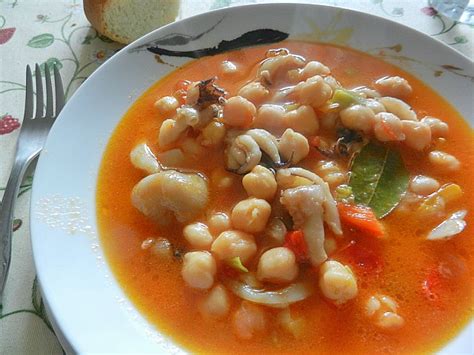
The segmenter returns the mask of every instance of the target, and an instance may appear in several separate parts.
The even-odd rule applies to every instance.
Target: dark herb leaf
[[[397,205],[408,186],[409,178],[409,174],[405,167],[399,152],[378,144],[370,143],[365,145],[353,161],[351,169],[351,178],[349,184],[352,188],[356,203],[359,203],[371,207],[378,218],[382,218],[391,212]]]

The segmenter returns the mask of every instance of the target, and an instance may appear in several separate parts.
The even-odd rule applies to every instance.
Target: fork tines
[[[62,82],[57,66],[53,64],[55,95],[53,95],[53,87],[51,79],[50,67],[46,62],[44,65],[45,86],[46,96],[46,113],[44,110],[44,93],[40,66],[36,63],[35,67],[36,105],[36,111],[34,116],[33,115],[34,104],[33,99],[34,90],[33,89],[33,81],[31,69],[29,65],[27,65],[26,72],[26,92],[24,118],[26,119],[33,118],[40,118],[44,117],[51,118],[55,117],[61,111],[65,101]],[[54,99],[55,101],[55,108],[54,105]]]

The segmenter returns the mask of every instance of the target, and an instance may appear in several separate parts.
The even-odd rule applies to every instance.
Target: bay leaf
[[[371,207],[377,218],[382,218],[389,214],[399,203],[408,186],[409,180],[409,173],[406,168],[399,152],[386,146],[376,144],[371,142],[363,147],[357,156],[353,160],[351,168],[351,176],[349,184],[352,188],[356,204],[357,203]]]

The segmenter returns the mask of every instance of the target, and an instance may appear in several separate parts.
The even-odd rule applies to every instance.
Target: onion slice
[[[228,289],[241,298],[251,302],[277,308],[283,308],[293,303],[301,301],[309,297],[313,292],[313,288],[307,283],[299,282],[282,289],[271,291],[267,291],[260,289],[253,288],[249,285],[235,280],[228,280],[224,282]]]
[[[461,233],[464,229],[467,223],[464,220],[465,215],[466,217],[467,211],[465,210],[461,210],[454,213],[448,218],[432,230],[427,236],[427,240],[438,240],[445,239],[443,240],[449,239],[455,235]]]

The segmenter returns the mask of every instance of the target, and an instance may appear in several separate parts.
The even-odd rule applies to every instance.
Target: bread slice
[[[169,23],[175,20],[178,14],[180,4],[180,0],[84,0],[84,10],[87,18],[98,32],[110,38],[115,41],[126,44],[161,26]]]

